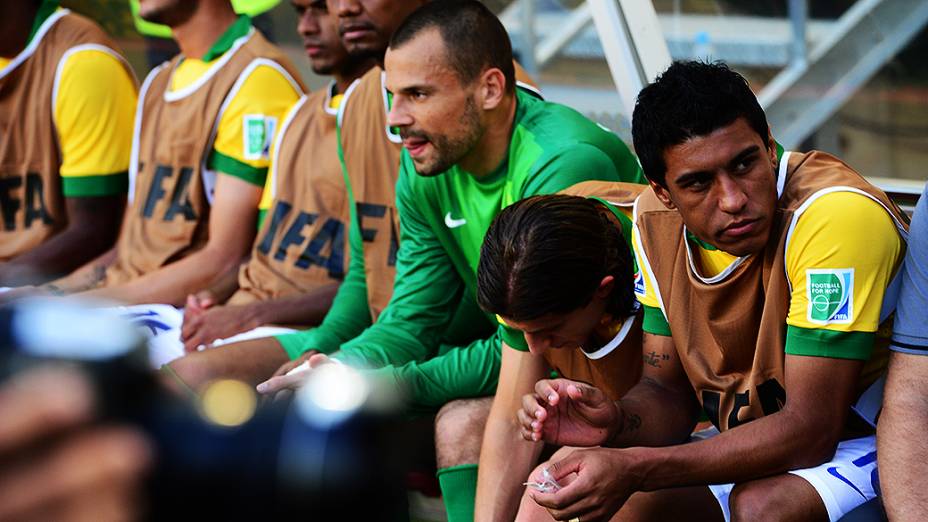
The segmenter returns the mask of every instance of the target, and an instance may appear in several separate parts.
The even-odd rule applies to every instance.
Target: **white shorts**
[[[170,305],[156,304],[146,304],[122,307],[118,307],[119,314],[128,319],[140,329],[148,338],[149,357],[152,367],[156,369],[169,362],[184,355],[184,345],[180,338],[183,321],[183,310]],[[217,339],[210,345],[213,347],[236,342],[294,332],[294,329],[279,327],[264,326],[223,339]]]
[[[878,485],[875,435],[840,442],[831,461],[815,467],[791,471],[788,473],[801,477],[811,484],[824,502],[829,518],[832,522],[836,521],[855,508],[878,496]],[[726,522],[730,521],[729,496],[735,484],[709,485],[709,488],[721,506]],[[714,427],[694,434],[694,439],[704,439],[719,434]]]

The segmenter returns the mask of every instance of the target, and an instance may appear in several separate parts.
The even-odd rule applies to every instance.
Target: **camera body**
[[[210,419],[201,402],[178,396],[161,385],[161,376],[149,368],[144,336],[116,314],[80,303],[57,300],[31,300],[0,308],[0,380],[38,364],[64,364],[76,366],[87,375],[96,393],[97,422],[126,424],[138,427],[149,436],[155,451],[155,464],[147,483],[146,512],[151,520],[187,518],[193,516],[236,520],[288,516],[350,519],[402,520],[408,516],[403,478],[398,424],[401,419],[391,411],[365,409],[363,402],[334,416],[324,410],[327,398],[299,392],[293,400],[263,403],[233,425],[221,425]]]

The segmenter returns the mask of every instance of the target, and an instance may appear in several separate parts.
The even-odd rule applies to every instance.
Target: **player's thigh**
[[[252,385],[256,385],[270,377],[283,364],[290,359],[275,338],[269,337],[224,345],[219,347],[191,353],[169,364],[181,380],[193,390],[197,390],[210,381],[223,378],[240,380]]]
[[[816,489],[806,480],[793,474],[783,474],[738,484],[732,489],[729,498],[729,507],[732,521],[752,521],[756,520],[775,521],[788,521],[827,522],[829,518],[824,503]]]

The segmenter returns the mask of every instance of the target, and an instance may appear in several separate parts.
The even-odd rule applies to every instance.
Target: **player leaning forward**
[[[698,514],[700,518],[835,520],[875,495],[875,441],[866,403],[877,390],[869,387],[883,368],[885,341],[877,332],[892,310],[894,278],[905,249],[906,219],[888,197],[839,160],[822,152],[784,153],[770,136],[763,111],[743,78],[722,65],[678,61],[639,95],[632,126],[635,146],[651,186],[637,201],[633,235],[637,261],[636,292],[645,309],[643,350],[646,355],[642,381],[619,401],[606,403],[583,384],[579,400],[568,397],[564,380],[540,381],[525,402],[523,426],[529,439],[553,439],[560,428],[560,444],[578,444],[563,437],[570,427],[606,446],[558,455],[532,473],[537,481],[544,466],[565,486],[555,493],[527,493],[558,519],[604,520],[616,512],[631,519],[661,519]],[[562,418],[546,402],[555,395],[559,401],[599,401],[603,414],[590,421]],[[686,444],[702,408],[720,432]],[[525,520],[547,515],[538,507],[519,514]]]

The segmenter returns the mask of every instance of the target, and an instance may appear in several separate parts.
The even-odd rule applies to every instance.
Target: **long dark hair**
[[[477,273],[477,299],[480,306],[488,312],[518,321],[533,320],[548,314],[565,314],[589,304],[602,279],[611,274],[616,281],[606,310],[618,318],[633,314],[634,307],[632,258],[620,228],[610,221],[602,204],[587,198],[564,195],[545,195],[522,200],[504,209],[491,224],[483,242]]]

